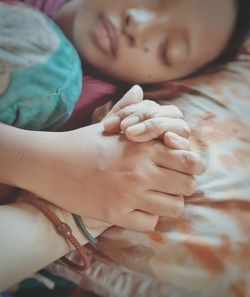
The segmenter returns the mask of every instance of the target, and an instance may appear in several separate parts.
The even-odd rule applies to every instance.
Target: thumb
[[[143,101],[143,92],[142,88],[138,85],[134,85],[133,87],[128,90],[125,94],[113,107],[106,116],[105,119],[109,117],[125,107],[131,105],[131,104],[135,104],[140,102]]]

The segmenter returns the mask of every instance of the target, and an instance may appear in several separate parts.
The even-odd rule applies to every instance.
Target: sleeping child
[[[141,231],[153,230],[160,216],[178,216],[183,208],[183,196],[190,195],[194,189],[194,175],[204,172],[204,161],[194,152],[190,151],[188,140],[189,130],[179,109],[172,106],[161,107],[157,104],[149,101],[142,101],[143,95],[139,87],[134,87],[113,108],[103,124],[92,125],[70,132],[41,132],[32,130],[56,130],[69,117],[81,91],[81,64],[76,51],[54,23],[32,9],[12,1],[0,1],[1,39],[0,43],[1,77],[5,81],[1,85],[0,118],[4,124],[0,124],[1,142],[1,182],[30,191],[67,210],[116,225]],[[247,24],[246,19],[247,1],[126,1],[77,1],[66,2],[59,10],[55,21],[75,47],[82,60],[111,78],[134,83],[158,83],[191,75],[211,65],[230,59],[235,55]],[[44,7],[49,7],[49,1],[44,1]],[[157,138],[163,139],[164,145]],[[110,135],[103,133],[105,129]]]

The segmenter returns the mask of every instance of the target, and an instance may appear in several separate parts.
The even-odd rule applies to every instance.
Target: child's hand
[[[191,175],[200,175],[205,171],[206,167],[204,161],[197,153],[190,151],[191,147],[190,143],[187,138],[190,136],[190,130],[183,118],[183,114],[177,107],[172,105],[166,106],[161,106],[153,101],[145,100],[143,102],[143,90],[138,86],[133,86],[111,110],[107,115],[103,121],[104,128],[106,132],[111,133],[123,131],[128,139],[134,142],[146,142],[160,137],[168,148],[176,150],[175,154],[179,154],[179,160],[182,165],[186,163],[191,164],[190,166],[182,166],[176,167],[179,162],[174,162],[172,169]]]
[[[111,133],[117,132],[122,130],[126,135],[129,140],[136,142],[144,142],[163,136],[164,142],[172,147],[171,143],[174,143],[174,148],[185,149],[188,145],[184,138],[188,138],[190,134],[190,130],[183,118],[183,114],[177,107],[172,105],[166,106],[161,106],[154,101],[146,100],[142,100],[143,94],[139,87],[135,86],[112,108],[112,115],[105,119],[103,123],[105,131]],[[138,97],[134,99],[137,103],[133,103],[133,97]],[[129,102],[129,94],[130,96],[130,105],[125,104]]]
[[[172,132],[176,134],[185,138],[188,138],[190,134],[190,130],[187,124],[182,118],[182,114],[178,108],[174,106],[161,106],[153,101],[146,100],[142,101],[142,102],[128,106],[122,109],[117,112],[110,118],[104,121],[104,130],[110,133],[115,132],[122,130],[126,135],[129,140],[136,142],[144,142],[163,136],[167,132]]]

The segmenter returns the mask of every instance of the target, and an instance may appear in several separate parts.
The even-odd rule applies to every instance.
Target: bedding
[[[197,178],[197,191],[190,197],[186,197],[184,211],[179,219],[171,220],[165,217],[160,218],[156,232],[140,233],[113,227],[102,234],[97,245],[88,247],[92,260],[92,267],[86,272],[76,272],[58,262],[47,267],[49,271],[73,281],[81,287],[92,291],[102,296],[133,297],[137,296],[150,297],[154,296],[161,297],[203,296],[224,297],[246,297],[250,292],[250,116],[250,40],[247,40],[237,59],[223,66],[219,66],[204,74],[191,78],[164,84],[147,90],[150,97],[156,98],[162,104],[174,104],[180,107],[192,129],[191,139],[193,146],[206,160],[208,168],[205,174]],[[69,256],[73,259],[77,256],[73,253]],[[191,167],[193,160],[187,160]]]

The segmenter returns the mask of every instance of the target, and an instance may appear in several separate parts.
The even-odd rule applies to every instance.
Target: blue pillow
[[[69,117],[80,94],[82,86],[82,78],[81,63],[76,51],[57,26],[53,22],[40,12],[32,8],[25,5],[9,5],[5,3],[0,3],[0,112],[0,121],[10,125],[26,129],[35,130],[55,130],[63,124]]]

